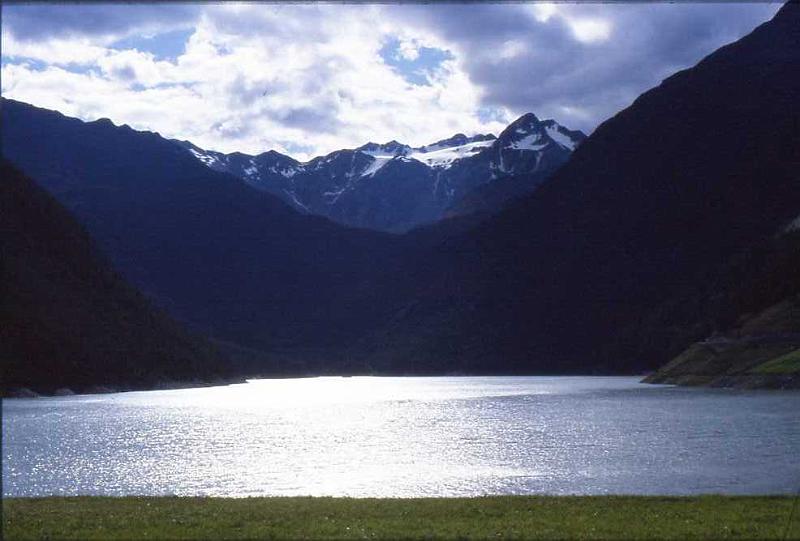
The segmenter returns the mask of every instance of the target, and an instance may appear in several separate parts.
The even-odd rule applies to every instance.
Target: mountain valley
[[[52,254],[29,262],[15,234],[3,236],[3,252],[14,253],[3,286],[14,288],[27,267],[40,280],[65,231],[87,251],[87,232],[110,263],[93,261],[106,277],[75,283],[67,271],[49,279],[52,300],[40,293],[29,303],[70,318],[73,288],[108,290],[110,300],[97,300],[97,317],[108,321],[108,337],[83,343],[88,352],[52,357],[62,368],[39,364],[4,381],[45,391],[71,384],[72,362],[105,356],[127,322],[148,331],[137,354],[129,334],[117,343],[130,366],[113,370],[115,384],[129,377],[140,386],[164,372],[164,363],[197,367],[197,378],[326,374],[629,374],[657,371],[650,381],[731,384],[742,381],[775,387],[800,386],[796,360],[800,207],[800,3],[787,3],[773,19],[646,92],[587,136],[528,113],[498,135],[457,136],[415,149],[394,141],[342,150],[302,163],[272,150],[259,155],[223,154],[102,120],[86,122],[4,97],[0,102],[3,181],[8,209],[35,208],[8,198],[31,179],[55,199],[23,219],[39,221],[50,241],[29,253]],[[36,309],[8,307],[5,329],[23,329]],[[55,323],[42,343],[71,342]],[[751,350],[762,343],[778,344],[766,357]],[[36,230],[8,222],[7,232]],[[57,263],[66,269],[88,266],[80,262]],[[102,384],[94,375],[79,384]],[[789,370],[762,378],[764,370]],[[124,280],[144,295],[125,290]],[[117,312],[103,303],[131,308]],[[53,226],[50,212],[62,216]]]

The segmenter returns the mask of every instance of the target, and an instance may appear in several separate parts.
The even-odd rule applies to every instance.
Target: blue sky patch
[[[502,109],[494,107],[490,107],[480,107],[477,112],[478,120],[482,123],[488,123],[494,121],[502,123],[506,123],[510,122],[506,114]]]
[[[0,59],[1,66],[10,65],[27,65],[29,69],[32,69],[38,71],[44,71],[49,65],[44,62],[37,59],[20,56],[7,56],[3,55]]]
[[[181,29],[155,35],[151,36],[139,35],[128,36],[111,44],[110,47],[117,50],[136,49],[142,52],[147,52],[152,53],[156,60],[166,60],[173,61],[185,52],[185,46],[190,36],[194,33],[194,29]]]
[[[0,66],[15,65],[27,66],[31,70],[42,72],[53,66],[60,68],[72,73],[81,74],[92,74],[97,75],[99,71],[93,66],[88,64],[73,62],[63,64],[47,63],[38,59],[25,56],[11,55],[8,56],[4,55],[0,58]]]
[[[286,149],[289,154],[293,156],[296,154],[306,154],[310,156],[316,150],[314,146],[295,142],[291,141],[282,140],[278,142]]]
[[[436,48],[422,47],[418,48],[418,56],[412,60],[403,56],[400,51],[401,41],[397,38],[392,38],[384,44],[379,53],[384,62],[411,84],[418,85],[430,85],[427,75],[439,68],[444,61],[455,58],[450,51]]]

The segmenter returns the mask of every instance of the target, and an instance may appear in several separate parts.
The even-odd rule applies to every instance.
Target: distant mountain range
[[[644,371],[666,362],[693,342],[736,327],[740,317],[756,313],[800,292],[796,267],[779,265],[782,272],[762,273],[772,259],[791,261],[799,244],[778,241],[791,234],[800,216],[800,9],[797,2],[789,2],[774,17],[737,42],[722,47],[691,68],[677,73],[637,98],[633,104],[599,126],[541,188],[463,234],[451,237],[402,273],[391,287],[405,302],[374,336],[362,340],[363,356],[380,369],[413,361],[427,367],[458,368],[471,372],[491,372],[501,366],[508,371]]]
[[[4,155],[52,194],[84,225],[119,272],[130,282],[181,321],[215,339],[270,351],[275,355],[257,365],[262,371],[306,371],[301,349],[335,367],[334,355],[316,355],[319,349],[327,351],[354,339],[374,322],[373,312],[382,305],[366,288],[402,257],[412,241],[395,235],[340,226],[323,217],[300,214],[273,195],[253,188],[234,176],[209,169],[184,149],[155,133],[136,131],[127,126],[116,126],[108,119],[86,122],[5,98],[0,99],[1,142]],[[288,347],[296,357],[283,365],[276,360]]]
[[[663,381],[731,381],[756,371],[797,368],[790,376],[770,379],[770,385],[800,385],[794,338],[800,331],[799,305],[800,143],[800,4],[788,2],[775,17],[739,41],[719,49],[693,67],[669,77],[598,128],[572,152],[547,123],[526,114],[496,139],[459,137],[415,150],[394,142],[343,151],[302,164],[268,152],[261,167],[244,157],[236,174],[210,161],[213,154],[105,120],[87,123],[12,100],[0,100],[1,140],[4,156],[55,196],[87,229],[124,277],[191,329],[206,334],[239,360],[236,370],[247,375],[345,373],[633,373],[655,369],[683,351],[681,359],[653,379]],[[771,360],[758,353],[743,363],[736,349],[760,344],[777,332],[783,341]],[[419,199],[437,173],[453,193],[448,199]],[[721,336],[739,340],[725,354],[709,353],[704,343]],[[506,197],[520,185],[539,187],[511,202]],[[390,173],[416,169],[404,182],[389,182]],[[400,236],[363,228],[399,231],[425,223]],[[559,160],[546,182],[538,174]],[[492,215],[469,213],[483,203]],[[56,305],[54,314],[71,314],[67,306]],[[298,213],[294,198],[310,209]],[[59,296],[64,283],[47,290]],[[431,224],[425,216],[446,217]]]
[[[255,156],[240,153],[225,154],[202,149],[187,141],[175,141],[213,170],[234,174],[251,186],[277,196],[300,212],[324,216],[344,225],[394,232],[401,232],[451,216],[477,211],[496,212],[509,200],[531,192],[561,166],[585,137],[582,132],[567,129],[553,120],[540,120],[529,112],[511,124],[497,137],[491,134],[470,136],[460,134],[416,149],[393,140],[384,144],[368,143],[355,149],[340,150],[304,163],[272,150]]]

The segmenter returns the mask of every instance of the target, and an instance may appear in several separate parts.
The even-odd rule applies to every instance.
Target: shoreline
[[[205,388],[210,387],[245,384],[250,380],[267,380],[364,377],[387,378],[406,377],[410,378],[471,377],[621,377],[638,378],[642,384],[741,390],[790,391],[800,391],[800,377],[796,375],[763,375],[750,377],[740,376],[694,377],[666,377],[658,371],[641,374],[512,374],[428,373],[414,374],[410,373],[334,374],[263,375],[229,378],[212,381],[170,381],[142,387],[125,386],[97,385],[75,391],[68,387],[59,388],[51,392],[41,392],[32,390],[28,387],[20,387],[0,391],[0,399],[54,398],[72,396],[88,396],[123,393]]]
[[[93,385],[85,388],[77,387],[77,391],[69,387],[60,387],[52,391],[39,391],[33,390],[29,387],[17,387],[0,391],[0,399],[56,398],[61,397],[95,395],[111,394],[133,392],[141,392],[186,389],[193,389],[246,383],[248,378],[225,378],[212,381],[179,381],[159,382],[155,384],[141,387],[120,385],[121,386],[107,385]]]
[[[317,378],[357,378],[361,377],[378,378],[469,378],[492,377],[500,378],[505,377],[540,377],[545,378],[564,377],[645,378],[646,374],[489,374],[443,373],[439,374],[425,373],[375,373],[373,374],[307,374],[259,375],[220,379],[213,381],[194,381],[160,382],[151,386],[139,387],[132,387],[104,385],[96,385],[75,391],[68,387],[62,387],[50,392],[41,392],[32,390],[28,387],[17,387],[0,392],[0,398],[4,399],[15,398],[54,398],[68,396],[75,396],[156,391],[166,391],[182,389],[201,389],[205,387],[213,387],[242,384],[252,380],[310,379]]]
[[[42,392],[34,391],[27,387],[19,387],[6,390],[0,392],[0,399],[41,398],[56,398],[70,396],[91,396],[95,395],[188,389],[197,389],[245,384],[250,380],[266,380],[369,377],[374,378],[446,378],[507,377],[539,377],[543,378],[562,377],[623,378],[639,378],[639,382],[649,385],[667,385],[681,387],[698,387],[712,389],[721,389],[763,391],[800,391],[800,378],[797,374],[753,377],[740,376],[696,377],[692,376],[678,377],[665,377],[658,371],[642,374],[484,374],[450,373],[435,374],[427,373],[415,374],[405,373],[401,374],[387,373],[365,374],[306,374],[264,375],[229,378],[212,381],[180,381],[162,382],[149,386],[141,387],[96,385],[75,391],[67,387],[63,387],[51,392]]]
[[[374,373],[368,374],[309,374],[287,375],[259,375],[228,378],[212,381],[160,382],[150,386],[137,387],[129,386],[95,385],[85,388],[72,389],[68,387],[60,387],[50,392],[33,390],[29,387],[17,387],[0,391],[0,399],[56,398],[60,397],[156,391],[188,389],[193,389],[240,384],[244,384],[251,380],[273,380],[296,379],[370,377],[379,378],[407,378],[476,377],[622,377],[639,378],[643,382],[649,374],[505,374],[495,374],[443,373],[439,374],[429,373]]]

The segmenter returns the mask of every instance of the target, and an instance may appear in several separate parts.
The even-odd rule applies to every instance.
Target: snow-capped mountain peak
[[[479,134],[469,137],[461,133],[459,133],[449,138],[441,140],[431,144],[416,148],[415,151],[422,152],[431,152],[438,151],[443,149],[463,146],[472,143],[491,141],[497,138],[492,134]]]
[[[504,149],[527,150],[538,150],[544,147],[548,142],[545,137],[546,133],[543,125],[533,113],[527,113],[513,122],[502,132],[498,138],[498,148]]]
[[[525,129],[523,130],[529,131],[534,127],[538,126],[541,122],[535,114],[531,112],[527,112],[521,116],[516,120],[509,125],[507,129],[510,128]]]
[[[527,151],[539,151],[550,145],[555,145],[569,151],[573,150],[586,136],[581,132],[567,129],[551,119],[542,121],[532,113],[526,113],[512,123],[502,132],[497,141],[500,149]]]
[[[233,174],[255,188],[272,193],[302,212],[322,215],[344,224],[391,231],[400,231],[439,219],[451,212],[469,212],[484,200],[486,209],[498,208],[507,199],[531,192],[568,158],[575,146],[585,137],[582,133],[569,130],[552,120],[541,120],[531,112],[512,122],[497,138],[492,134],[466,135],[462,133],[417,148],[392,140],[382,144],[371,142],[356,148],[338,150],[302,163],[290,157],[271,150],[254,156],[238,153],[225,154],[200,148],[186,141],[176,141],[208,167]],[[505,177],[514,177],[514,182],[494,182]]]
[[[379,144],[371,142],[355,149],[369,155],[385,157],[386,156],[401,156],[406,155],[413,149],[409,146],[393,140],[383,144]]]

